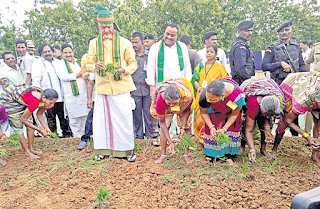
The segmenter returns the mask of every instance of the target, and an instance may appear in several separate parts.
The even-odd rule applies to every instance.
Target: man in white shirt
[[[148,57],[147,70],[147,75],[146,82],[150,87],[150,96],[154,99],[156,87],[157,85],[167,79],[185,78],[191,81],[192,73],[191,66],[189,58],[188,49],[184,43],[177,41],[179,28],[176,25],[172,24],[166,27],[163,39],[152,45],[149,51]],[[158,124],[157,120],[153,120],[153,128],[154,138],[159,133]]]
[[[218,37],[217,38],[218,34],[217,33],[213,31],[209,31],[204,34],[204,41],[205,47],[202,49],[198,51],[198,54],[202,63],[204,63],[207,61],[206,54],[206,47],[212,44],[213,44],[217,45]],[[224,50],[220,48],[218,48],[216,59],[217,60],[224,66],[228,74],[230,75],[230,69],[228,65],[227,64],[227,60],[226,55]]]
[[[20,68],[26,82],[24,82],[28,85],[31,85],[31,76],[32,66],[34,59],[34,57],[29,54],[27,50],[27,45],[25,41],[21,40],[17,41],[16,40],[15,46],[16,44],[16,50],[20,56],[18,60],[18,65]]]
[[[62,61],[53,58],[53,50],[51,46],[47,44],[40,44],[38,51],[42,58],[34,60],[32,67],[32,85],[39,88],[44,89],[51,88],[57,91],[58,95],[59,95],[58,99],[53,108],[47,110],[47,114],[48,124],[49,127],[52,132],[56,132],[57,129],[56,124],[56,116],[58,116],[63,135],[63,137],[71,137],[72,135],[70,130],[68,121],[64,115],[64,109],[63,94],[62,89],[61,82],[57,74],[59,68],[64,68]]]
[[[309,45],[308,41],[303,41],[300,43],[300,47],[302,51],[302,56],[304,61],[305,61],[307,56],[308,56],[311,51],[310,47],[309,49]]]
[[[86,71],[84,68],[82,71],[80,61],[74,58],[74,54],[72,46],[69,44],[62,44],[61,48],[64,66],[63,68],[58,68],[57,71],[62,84],[62,88],[64,96],[65,113],[69,119],[69,124],[73,134],[73,137],[81,137],[84,133],[86,118],[89,111],[87,107],[87,86],[86,82],[82,77]]]

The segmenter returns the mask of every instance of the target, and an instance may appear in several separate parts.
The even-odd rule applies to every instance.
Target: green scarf
[[[71,88],[72,90],[73,96],[77,96],[79,95],[79,91],[76,80],[72,81],[70,81]],[[64,60],[68,73],[73,73],[73,72],[70,66],[66,60],[64,58]],[[77,60],[76,62],[81,66],[81,63]]]
[[[112,51],[113,63],[121,66],[120,46],[120,37],[117,31],[115,31],[113,35],[112,42]],[[98,37],[97,44],[96,50],[97,48],[97,53],[98,61],[100,61],[104,63],[104,51],[102,34],[100,32]],[[102,69],[98,71],[98,75],[102,77],[105,75],[106,75],[106,73],[105,69]],[[114,80],[121,80],[121,76],[120,74],[116,74],[115,76],[114,74]]]
[[[160,47],[158,55],[158,82],[163,82],[163,76],[164,58],[164,41],[162,40],[160,44]],[[176,41],[177,52],[179,61],[180,71],[183,71],[184,67],[184,64],[182,51],[180,46],[178,42]]]

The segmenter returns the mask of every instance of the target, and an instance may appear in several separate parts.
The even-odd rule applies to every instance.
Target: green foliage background
[[[25,13],[27,17],[20,29],[12,21],[9,26],[0,26],[0,53],[6,50],[14,51],[14,42],[19,39],[32,39],[38,47],[42,42],[57,45],[70,42],[74,45],[76,56],[80,58],[87,51],[89,38],[98,34],[97,24],[94,12],[95,5],[99,3],[113,11],[117,23],[121,29],[121,35],[129,39],[133,32],[152,33],[157,37],[163,34],[167,25],[171,23],[177,24],[180,28],[179,35],[188,34],[192,37],[192,48],[199,49],[203,47],[202,37],[205,32],[212,30],[217,31],[219,40],[218,45],[228,52],[236,36],[236,28],[238,23],[243,20],[248,19],[255,21],[254,32],[250,45],[253,50],[261,50],[266,48],[272,43],[277,42],[276,28],[283,22],[289,20],[293,20],[293,33],[300,40],[312,40],[319,41],[320,33],[320,7],[315,0],[305,0],[300,4],[295,4],[290,0],[270,0],[266,1],[246,0],[227,0],[223,1],[213,0],[146,0],[146,5],[140,0],[81,0],[76,7],[71,0],[34,0],[34,9]],[[22,30],[26,30],[28,35],[23,35]]]

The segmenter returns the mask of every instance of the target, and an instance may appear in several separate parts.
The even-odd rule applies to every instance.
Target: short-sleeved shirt
[[[260,111],[260,106],[257,99],[258,99],[258,96],[252,96],[247,99],[247,109],[246,116],[253,120],[255,120],[255,119],[258,115]]]

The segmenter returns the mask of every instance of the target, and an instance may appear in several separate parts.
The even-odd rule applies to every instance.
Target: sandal
[[[154,163],[159,164],[163,163],[166,159],[167,161],[167,155],[161,155],[158,159],[154,161]]]
[[[191,164],[192,162],[189,154],[184,154],[183,157],[184,157],[184,161],[188,164]]]

